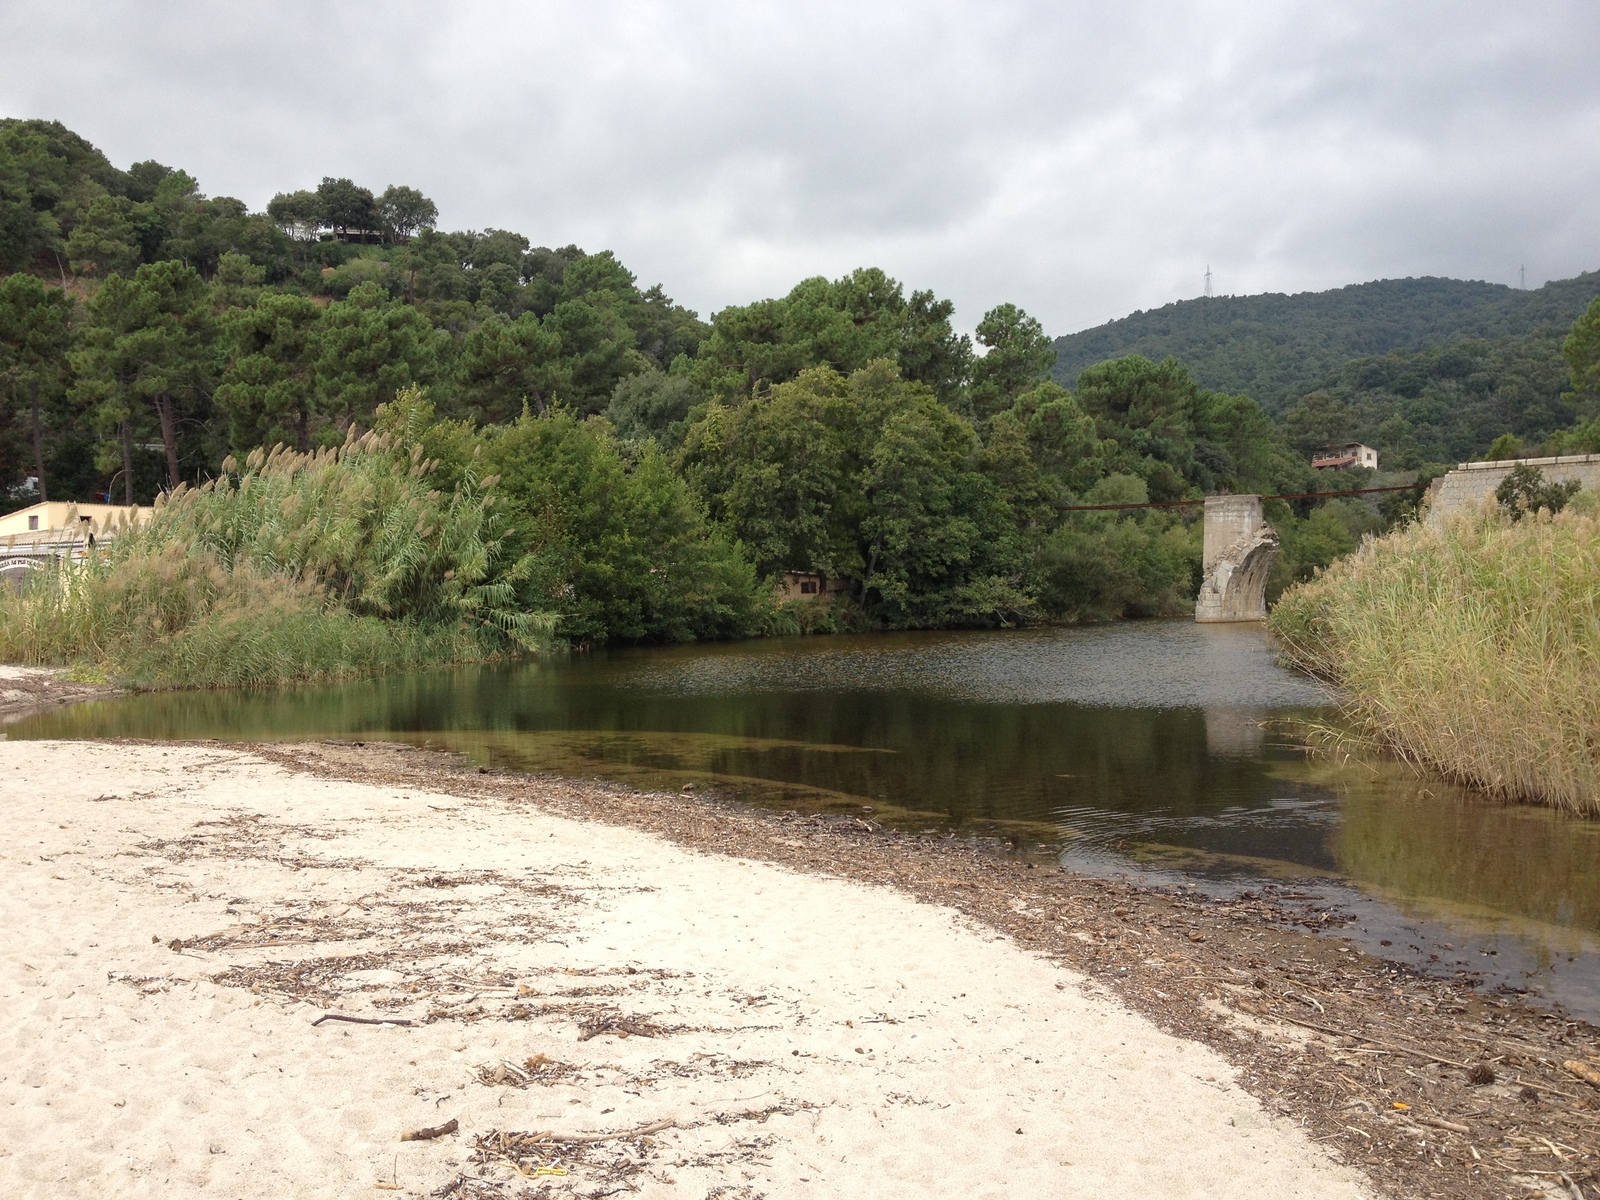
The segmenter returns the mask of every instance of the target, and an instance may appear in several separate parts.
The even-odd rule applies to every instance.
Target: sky
[[[785,292],[802,278],[873,265],[956,302],[958,325],[969,330],[993,304],[1017,302],[1058,335],[1201,293],[1208,265],[1218,294],[1319,290],[1378,278],[1441,275],[1532,286],[1600,266],[1600,5],[1591,0],[1093,2],[812,0],[460,2],[0,0],[0,115],[59,118],[123,166],[149,157],[189,171],[207,193],[237,196],[253,207],[329,175],[419,187],[439,205],[442,228],[512,228],[539,244],[613,250],[640,278],[702,313]]]

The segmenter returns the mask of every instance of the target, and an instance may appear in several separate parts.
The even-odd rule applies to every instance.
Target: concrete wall
[[[1277,535],[1264,521],[1259,495],[1207,496],[1205,506],[1203,558],[1204,578],[1197,598],[1195,618],[1197,622],[1232,622],[1259,621],[1265,618],[1265,587],[1280,550]]]
[[[1206,497],[1204,508],[1204,529],[1203,568],[1208,574],[1227,550],[1235,544],[1247,540],[1264,526],[1261,500],[1259,495],[1220,495]]]
[[[1433,482],[1430,488],[1429,520],[1439,522],[1453,514],[1475,510],[1493,499],[1496,489],[1513,467],[1520,462],[1540,469],[1547,481],[1556,483],[1577,479],[1585,489],[1600,488],[1600,455],[1592,454],[1516,460],[1464,463]]]

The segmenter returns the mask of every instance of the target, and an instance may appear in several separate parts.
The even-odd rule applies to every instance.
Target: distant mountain
[[[1600,290],[1600,270],[1526,291],[1489,283],[1428,277],[1377,281],[1321,292],[1201,298],[1177,302],[1058,339],[1055,379],[1070,387],[1084,368],[1107,359],[1136,353],[1158,361],[1171,355],[1184,363],[1202,385],[1221,392],[1249,394],[1272,413],[1280,413],[1298,398],[1332,378],[1352,359],[1447,345],[1465,338],[1493,339],[1534,334],[1563,334]]]

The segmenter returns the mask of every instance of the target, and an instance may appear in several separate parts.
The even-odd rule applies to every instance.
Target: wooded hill
[[[1158,361],[1171,356],[1184,363],[1203,388],[1250,395],[1272,415],[1281,415],[1304,395],[1335,383],[1352,360],[1426,351],[1471,339],[1537,338],[1539,358],[1548,358],[1559,381],[1554,394],[1558,398],[1566,371],[1560,355],[1561,341],[1600,290],[1600,272],[1591,272],[1527,291],[1483,282],[1427,277],[1376,281],[1322,292],[1202,298],[1181,301],[1056,339],[1055,379],[1070,388],[1086,366],[1134,353]],[[1545,434],[1572,421],[1569,417],[1544,426]],[[1519,413],[1508,409],[1505,419],[1514,423]],[[1416,362],[1401,368],[1415,374]]]
[[[354,617],[436,624],[537,615],[570,642],[670,640],[801,629],[953,626],[1180,613],[1192,604],[1202,559],[1198,508],[1078,509],[1249,491],[1275,495],[1365,486],[1371,472],[1314,473],[1306,451],[1351,435],[1373,442],[1397,467],[1449,460],[1527,422],[1529,438],[1575,424],[1563,446],[1600,448],[1600,302],[1573,326],[1596,276],[1523,294],[1485,285],[1411,280],[1309,297],[1220,300],[1162,310],[1231,327],[1230,313],[1312,304],[1243,323],[1234,341],[1168,338],[1083,370],[1067,356],[1072,391],[1048,378],[1057,352],[1037,320],[1002,303],[959,334],[951,302],[869,266],[700,317],[636,278],[610,251],[543,246],[511,230],[441,230],[433,202],[403,183],[375,191],[343,177],[274,196],[260,213],[159,162],[119,167],[59,122],[0,120],[0,493],[17,507],[41,499],[140,501],[210,485],[219,512],[277,488],[301,523],[263,542],[262,564],[307,564],[309,551],[284,549],[304,532],[378,519],[427,532],[428,549],[364,556],[341,534],[312,574]],[[1274,588],[1330,562],[1401,511],[1340,500],[1273,504],[1284,547]],[[778,582],[790,571],[819,572],[850,586],[827,601],[779,603]],[[356,582],[367,560],[424,571],[403,604]],[[144,597],[200,536],[178,532],[149,570],[106,582]],[[1352,354],[1430,344],[1468,331],[1493,337],[1488,350],[1404,350],[1352,363]],[[479,537],[462,514],[490,503],[506,523]],[[1248,393],[1277,378],[1276,421]],[[391,499],[344,510],[336,500],[354,488]],[[220,562],[247,562],[232,543],[210,547]],[[446,524],[460,563],[434,552]]]

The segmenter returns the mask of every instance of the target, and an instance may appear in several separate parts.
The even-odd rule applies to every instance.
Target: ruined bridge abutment
[[[1204,516],[1203,580],[1198,594],[1195,613],[1196,622],[1244,622],[1265,620],[1265,587],[1279,553],[1278,535],[1264,522],[1260,495],[1212,495],[1205,499]]]

